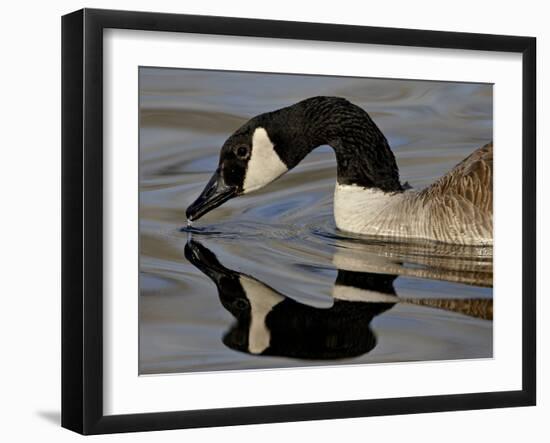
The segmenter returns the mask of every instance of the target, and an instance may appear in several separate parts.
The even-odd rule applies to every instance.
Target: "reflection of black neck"
[[[353,184],[369,188],[375,187],[387,191],[402,191],[397,164],[385,137],[366,111],[343,98],[319,96],[307,99],[289,107],[260,116],[270,121],[266,125],[274,130],[270,131],[276,150],[285,163],[291,168],[297,165],[309,152],[321,145],[330,145],[335,151],[337,162],[337,179],[339,184]]]
[[[338,270],[338,274],[334,285],[350,287],[377,292],[389,295],[396,295],[393,283],[397,276],[398,275],[384,274],[380,274],[365,272],[358,272],[342,270]]]
[[[223,339],[224,344],[233,349],[244,352],[250,352],[249,336],[252,322],[252,313],[251,298],[264,297],[264,301],[273,302],[263,321],[268,334],[268,345],[260,351],[262,355],[283,356],[304,359],[327,359],[350,358],[364,354],[373,349],[376,343],[376,338],[370,326],[372,319],[393,306],[393,302],[375,302],[336,300],[330,308],[316,308],[293,300],[262,284],[263,290],[256,294],[247,294],[240,278],[259,281],[224,267],[212,252],[196,241],[190,241],[186,246],[186,257],[199,269],[213,280],[217,286],[221,303],[237,320]],[[393,281],[397,276],[389,275],[353,272],[339,270],[335,285],[376,292],[388,295],[395,295]]]
[[[283,356],[304,359],[334,359],[355,357],[369,352],[376,346],[376,337],[369,325],[373,318],[394,305],[390,303],[365,303],[336,300],[330,309],[321,309],[299,303],[287,297],[285,301],[275,307],[266,318],[266,325],[271,332],[271,339],[270,346],[262,353],[266,355]]]

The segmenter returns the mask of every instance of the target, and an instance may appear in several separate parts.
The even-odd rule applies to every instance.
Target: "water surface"
[[[416,188],[426,186],[482,144],[492,140],[492,89],[491,85],[455,83],[244,73],[174,69],[140,68],[140,374],[288,367],[327,364],[353,364],[492,357],[492,249],[434,244],[393,244],[342,233],[335,228],[331,209],[335,179],[335,157],[329,146],[316,149],[292,172],[257,193],[231,200],[196,222],[191,229],[185,229],[185,209],[195,199],[217,166],[219,148],[230,134],[252,116],[286,106],[313,95],[340,95],[365,108],[388,138],[399,165],[401,178]],[[251,321],[250,311],[272,306],[264,322]],[[253,303],[240,293],[243,283],[258,293]]]

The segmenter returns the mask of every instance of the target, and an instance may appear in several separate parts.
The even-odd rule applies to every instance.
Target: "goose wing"
[[[416,203],[423,209],[424,228],[430,232],[429,238],[434,238],[444,242],[466,244],[492,244],[493,236],[493,144],[489,143],[475,151],[442,177],[437,180],[430,186],[419,192],[416,197]]]
[[[479,148],[454,167],[454,168],[435,182],[421,193],[424,198],[430,200],[444,198],[451,198],[455,200],[470,204],[478,211],[484,214],[492,217],[493,209],[493,143],[491,142]]]

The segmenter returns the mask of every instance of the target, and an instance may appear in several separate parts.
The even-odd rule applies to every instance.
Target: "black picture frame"
[[[62,426],[83,434],[92,434],[279,422],[508,407],[536,405],[536,114],[536,38],[525,37],[416,30],[204,16],[84,9],[63,16],[62,21]],[[103,415],[103,301],[102,297],[103,241],[103,146],[103,31],[108,28],[276,38],[508,52],[522,54],[523,76],[522,143],[523,249],[522,286],[522,390],[513,391],[328,402],[120,415]]]

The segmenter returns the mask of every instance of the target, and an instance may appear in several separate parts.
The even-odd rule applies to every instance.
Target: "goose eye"
[[[235,153],[237,157],[243,159],[247,158],[249,153],[249,149],[248,147],[243,145],[236,148]]]

